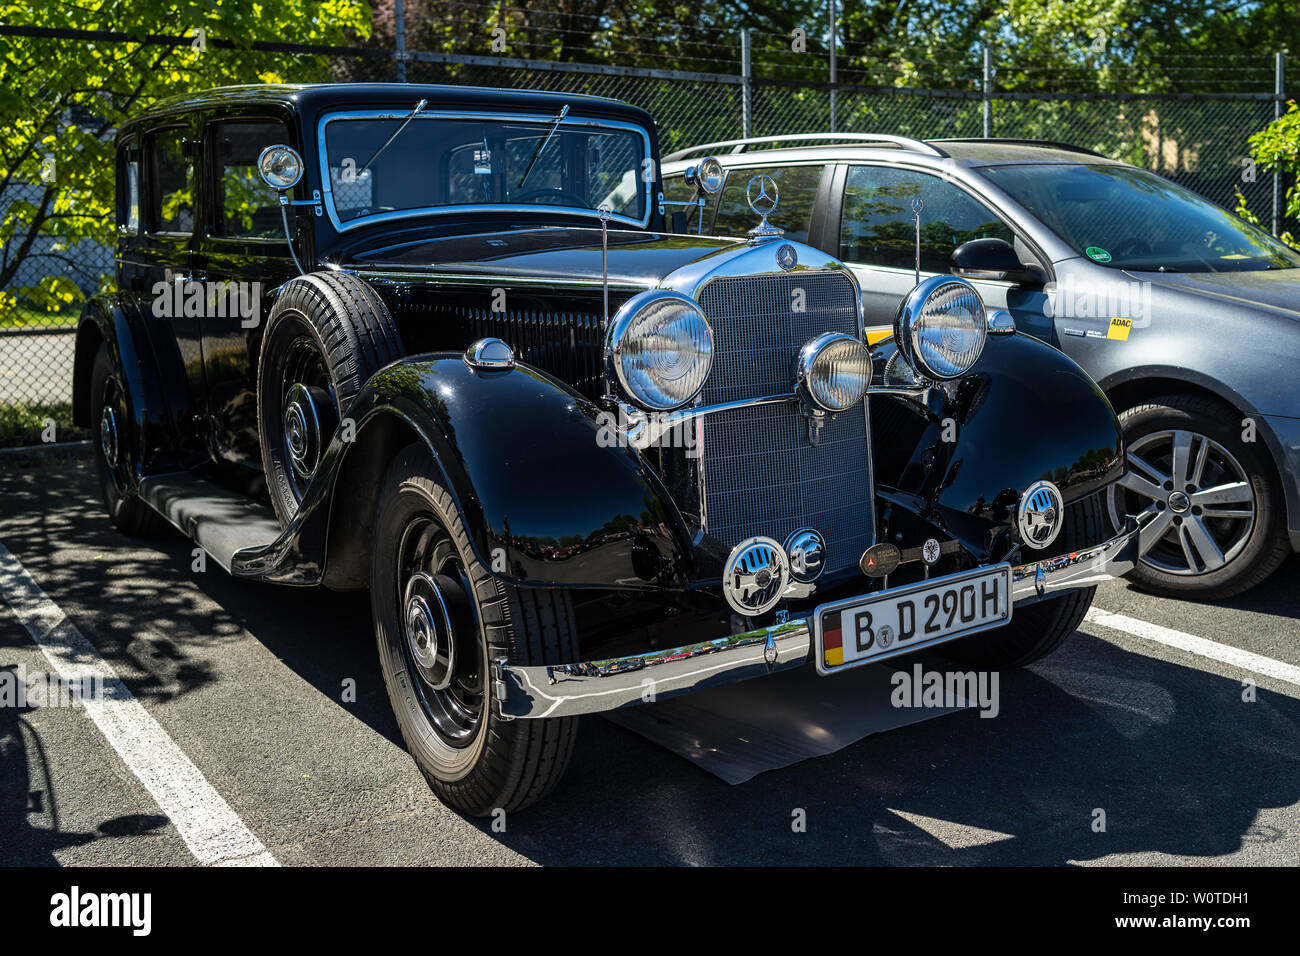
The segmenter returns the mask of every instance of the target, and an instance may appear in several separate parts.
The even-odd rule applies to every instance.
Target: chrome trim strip
[[[344,223],[338,217],[334,206],[325,131],[329,123],[339,120],[400,119],[408,115],[390,110],[354,110],[328,114],[319,121],[316,135],[325,210],[336,230],[341,233],[357,227],[374,223],[423,216],[456,214],[470,212],[560,212],[598,217],[597,209],[554,205],[526,204],[462,204],[426,207],[377,213]],[[578,117],[564,117],[559,126],[597,127],[635,132],[641,136],[644,148],[643,163],[637,177],[646,187],[644,197],[644,215],[640,220],[614,213],[611,218],[632,226],[647,227],[650,221],[653,207],[651,190],[640,175],[646,163],[653,163],[649,137],[645,129],[637,124],[620,121]],[[478,120],[529,123],[545,126],[553,119],[533,113],[511,113],[468,111],[426,110],[409,117],[416,122],[432,119],[473,121]]]
[[[627,656],[552,667],[499,664],[497,701],[503,717],[528,719],[597,713],[702,690],[805,665],[813,647],[809,616],[707,642]],[[1101,544],[1078,551],[1073,559],[1066,555],[1010,568],[1012,604],[1032,603],[1042,597],[1093,585],[1126,574],[1137,562],[1138,530],[1132,518],[1121,533]]]
[[[507,283],[522,286],[544,287],[601,288],[601,279],[540,277],[535,275],[491,274],[467,272],[435,272],[416,270],[392,270],[374,266],[358,266],[354,264],[347,271],[360,277],[373,280],[408,281],[432,281],[452,284],[500,286]],[[637,292],[655,289],[654,283],[609,282],[609,287],[614,290]]]

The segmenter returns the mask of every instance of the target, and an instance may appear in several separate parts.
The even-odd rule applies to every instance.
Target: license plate
[[[1002,564],[936,578],[866,596],[852,598],[821,606],[813,613],[817,671],[824,675],[912,651],[1005,624],[1011,618],[1011,565]]]

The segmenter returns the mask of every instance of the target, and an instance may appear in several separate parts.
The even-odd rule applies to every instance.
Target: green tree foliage
[[[1264,170],[1281,173],[1284,191],[1283,214],[1290,219],[1300,218],[1300,109],[1295,101],[1290,101],[1287,112],[1264,129],[1250,138],[1252,158]],[[1237,213],[1256,225],[1267,227],[1247,208],[1245,197],[1237,190],[1238,205]],[[1300,238],[1285,231],[1279,238],[1291,245],[1300,248]]]
[[[0,21],[6,25],[121,32],[141,41],[153,34],[190,38],[179,46],[140,42],[105,42],[0,35],[0,194],[5,201],[0,213],[0,313],[13,310],[19,301],[53,310],[74,306],[81,294],[70,278],[47,276],[28,286],[15,284],[21,265],[38,245],[54,244],[42,254],[54,258],[84,240],[111,241],[114,165],[112,139],[119,124],[147,104],[164,96],[237,83],[296,82],[327,78],[328,67],[323,58],[250,51],[253,40],[337,44],[369,33],[370,11],[364,0],[93,0],[52,4],[38,0],[0,0]]]

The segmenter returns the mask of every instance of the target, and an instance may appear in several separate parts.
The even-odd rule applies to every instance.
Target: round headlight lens
[[[863,399],[871,380],[871,361],[867,349],[860,340],[842,333],[824,333],[809,341],[801,350],[796,361],[796,386],[803,397],[824,410],[834,413],[844,411]]]
[[[965,280],[948,276],[935,276],[921,282],[909,295],[900,309],[895,328],[896,340],[906,359],[923,374],[933,379],[946,380],[963,376],[978,361],[986,340],[987,322],[984,304],[978,292]]]
[[[706,194],[711,195],[718,193],[722,186],[725,174],[723,168],[717,159],[711,156],[703,159],[698,163],[687,170],[685,177],[688,184],[701,190]]]
[[[607,348],[608,361],[622,388],[635,403],[648,410],[667,411],[681,407],[698,394],[711,370],[713,354],[713,334],[707,319],[693,300],[679,293],[657,290],[636,295],[620,309],[611,326]]]
[[[293,148],[283,145],[274,145],[264,149],[259,155],[258,170],[261,177],[266,184],[276,190],[286,190],[291,188],[301,180],[304,170],[303,162],[300,155]]]

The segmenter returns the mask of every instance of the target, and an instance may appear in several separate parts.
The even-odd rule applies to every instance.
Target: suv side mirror
[[[968,241],[957,247],[951,255],[951,273],[970,279],[994,279],[1021,283],[1042,285],[1043,280],[1037,269],[1021,262],[1012,245],[1000,238],[985,238]]]

